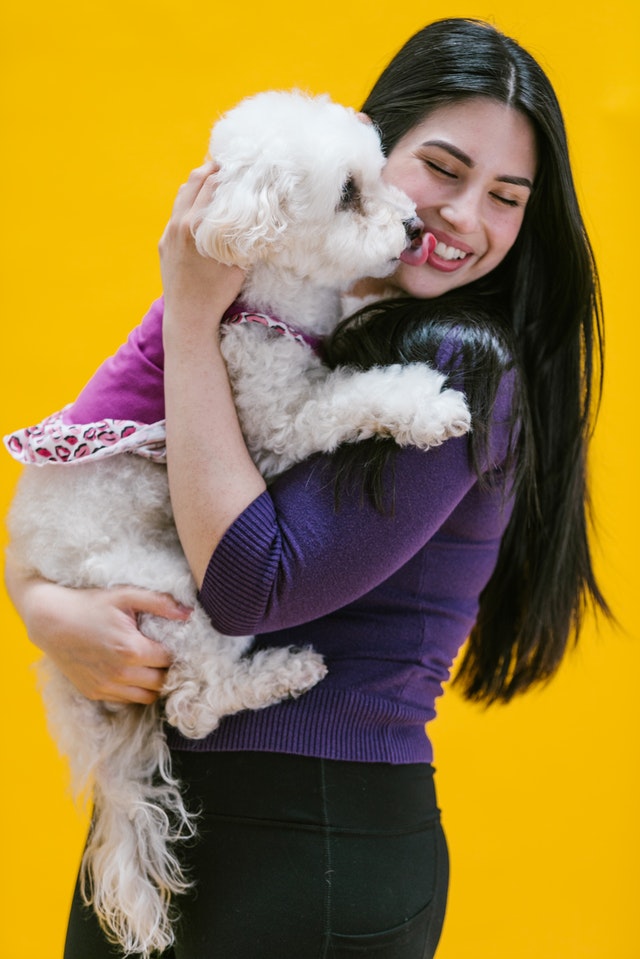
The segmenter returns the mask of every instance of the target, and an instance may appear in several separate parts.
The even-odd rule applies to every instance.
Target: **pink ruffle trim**
[[[136,454],[160,463],[166,462],[166,433],[164,420],[149,424],[126,420],[107,419],[87,424],[66,424],[63,410],[51,415],[36,425],[15,431],[4,437],[5,446],[12,457],[25,465],[69,464],[116,455],[127,452]]]

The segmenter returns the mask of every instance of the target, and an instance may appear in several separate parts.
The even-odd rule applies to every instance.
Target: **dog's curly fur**
[[[165,718],[186,736],[200,739],[214,729],[225,714],[264,707],[307,690],[324,677],[323,659],[311,649],[270,648],[249,656],[252,637],[220,637],[196,600],[195,586],[173,524],[165,467],[125,453],[96,462],[26,468],[10,513],[11,550],[17,562],[51,580],[77,587],[131,584],[169,593],[195,611],[184,625],[145,615],[139,624],[145,634],[166,644],[174,657],[160,704],[150,706],[97,704],[84,698],[45,656],[43,666],[46,707],[61,750],[69,756],[76,789],[93,789],[95,815],[83,862],[84,891],[108,937],[126,952],[146,956],[169,947],[173,940],[174,899],[190,887],[179,861],[180,842],[195,834],[195,818],[184,804],[163,733]],[[249,270],[242,298],[253,307],[319,335],[329,334],[339,318],[339,293],[360,277],[389,274],[408,244],[406,224],[415,229],[415,208],[402,193],[382,181],[383,156],[376,131],[350,111],[323,98],[270,92],[244,101],[215,125],[209,150],[219,166],[214,199],[194,234],[199,252]],[[314,452],[334,450],[339,444],[382,434],[425,449],[469,430],[469,414],[462,394],[444,388],[444,377],[423,364],[368,370],[327,369],[310,349],[252,324],[228,328],[221,342],[249,449],[265,476],[272,476]]]

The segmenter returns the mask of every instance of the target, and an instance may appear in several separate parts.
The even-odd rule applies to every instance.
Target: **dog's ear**
[[[287,227],[287,198],[292,188],[291,178],[281,169],[267,166],[257,158],[241,165],[223,162],[216,176],[217,184],[212,202],[194,232],[198,252],[225,263],[239,266],[246,269],[273,248]]]

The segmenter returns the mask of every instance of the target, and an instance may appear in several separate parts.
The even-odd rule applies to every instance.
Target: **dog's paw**
[[[464,435],[471,429],[471,415],[464,396],[461,392],[449,388],[442,391],[437,397],[415,411],[415,416],[409,424],[405,435],[400,438],[399,442],[425,449],[439,445],[450,438]]]
[[[202,739],[210,733],[219,725],[223,712],[215,702],[220,698],[211,689],[191,680],[178,687],[167,696],[164,705],[165,718],[169,725],[173,726],[185,737],[191,739]]]
[[[441,398],[445,418],[443,424],[447,438],[464,435],[471,429],[472,423],[471,414],[464,394],[458,390],[449,388],[443,391]]]
[[[326,676],[327,668],[322,656],[309,647],[299,648],[270,648],[257,651],[249,660],[251,664],[244,683],[238,689],[245,708],[258,709],[292,698],[296,698],[309,690]]]
[[[327,667],[321,655],[309,647],[300,649],[291,648],[286,679],[284,683],[286,690],[281,698],[296,698],[311,689],[327,675]]]
[[[168,721],[186,738],[196,740],[204,738],[217,728],[222,718],[218,711],[212,710],[205,705],[193,704],[193,708],[184,712],[178,716],[168,717]]]

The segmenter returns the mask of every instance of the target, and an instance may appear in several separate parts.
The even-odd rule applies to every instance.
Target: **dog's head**
[[[199,252],[246,269],[264,260],[276,269],[280,266],[318,284],[341,288],[364,276],[383,276],[390,272],[407,244],[406,223],[415,219],[415,205],[400,191],[381,180],[384,160],[377,131],[352,110],[333,103],[326,97],[309,97],[299,93],[270,92],[244,100],[215,124],[210,141],[210,156],[219,166],[215,196],[195,233]]]

